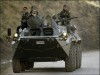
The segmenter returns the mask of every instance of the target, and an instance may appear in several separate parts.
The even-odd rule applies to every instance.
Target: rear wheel
[[[76,52],[75,54],[76,50],[76,44],[72,43],[72,44],[70,48],[69,57],[67,58],[66,56],[65,61],[65,68],[66,72],[71,72],[75,70],[76,68]]]
[[[20,73],[21,71],[21,67],[20,60],[18,59],[13,59],[12,62],[13,72],[16,73]]]
[[[76,53],[76,69],[80,68],[81,67],[82,55],[81,45],[79,44],[77,44]]]

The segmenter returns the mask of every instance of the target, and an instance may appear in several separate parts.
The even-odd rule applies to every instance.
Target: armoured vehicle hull
[[[30,29],[26,28],[22,30],[18,36],[19,37],[17,37],[12,41],[13,55],[12,62],[13,72],[18,73],[22,71],[28,70],[34,66],[34,62],[51,61],[55,61],[64,60],[65,62],[65,69],[68,73],[70,70],[70,72],[75,70],[76,69],[81,67],[81,51],[80,46],[81,42],[81,38],[80,38],[75,30],[69,34],[67,34],[67,30],[66,26],[61,26],[61,25],[59,26],[54,19],[53,19],[49,16],[45,18],[47,19],[43,21],[46,22],[50,22],[51,27],[44,27],[37,29],[32,29],[32,31],[30,34]],[[34,33],[37,33],[37,31],[39,35],[34,35]],[[38,31],[39,29],[39,33]],[[44,24],[45,26],[45,23]]]
[[[62,46],[60,45],[55,37],[51,37],[50,39],[50,35],[49,37],[40,37],[36,38],[38,37],[32,38],[26,38],[28,39],[24,38],[21,38],[19,42],[16,43],[19,45],[14,45],[17,47],[14,54],[13,58],[19,59],[23,58],[22,59],[24,58],[25,59],[34,59],[31,61],[52,61],[52,58],[58,58],[63,59],[63,58],[68,56],[65,51],[64,51]],[[69,48],[70,47],[68,47],[67,51]],[[69,46],[70,45],[66,45],[68,46]],[[44,59],[47,58],[46,60]]]

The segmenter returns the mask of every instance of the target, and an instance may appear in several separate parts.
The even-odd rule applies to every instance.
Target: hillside
[[[10,27],[11,28],[13,33],[16,31],[16,28],[19,24],[20,26],[21,14],[22,8],[25,6],[27,6],[30,12],[30,9],[32,5],[36,6],[39,12],[39,14],[43,15],[48,14],[48,13],[52,15],[55,14],[59,13],[62,9],[62,7],[65,3],[66,4],[71,14],[71,16],[76,16],[80,18],[76,19],[75,19],[71,21],[71,24],[73,24],[77,25],[78,30],[77,30],[82,39],[82,47],[86,49],[94,49],[99,48],[99,16],[100,18],[99,12],[100,6],[99,1],[89,1],[91,0],[87,1],[88,0],[80,1],[59,1],[61,0],[57,1],[49,1],[47,0],[43,1],[40,0],[36,1],[1,1],[0,4],[0,21],[1,37],[2,39],[6,39],[7,34],[6,29]]]
[[[0,65],[2,61],[3,62],[6,60],[10,60],[12,57],[12,50],[10,46],[10,44],[8,44],[4,39],[3,41],[0,37]]]

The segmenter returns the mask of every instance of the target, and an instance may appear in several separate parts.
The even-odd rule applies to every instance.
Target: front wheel
[[[18,59],[13,59],[12,62],[13,72],[16,73],[20,73],[21,71],[21,67],[20,60]]]
[[[65,68],[66,72],[71,72],[75,70],[76,68],[76,54],[75,56],[76,48],[76,44],[73,44],[72,42],[70,49],[69,56],[65,58]]]
[[[76,53],[76,69],[80,68],[81,67],[82,55],[81,45],[79,44],[77,44]]]

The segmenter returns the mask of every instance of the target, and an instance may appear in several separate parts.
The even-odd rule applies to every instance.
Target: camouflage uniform
[[[62,10],[59,15],[60,15],[60,19],[64,19],[65,17],[65,19],[70,18],[70,14],[69,11],[65,10]],[[62,25],[66,25],[65,24],[69,25],[70,24],[70,20],[65,20],[67,21],[62,21]]]
[[[27,12],[23,12],[21,22],[21,27],[22,29],[27,28],[27,20],[30,14]]]
[[[23,20],[27,20],[29,15],[31,15],[27,12],[23,12],[22,19]]]

